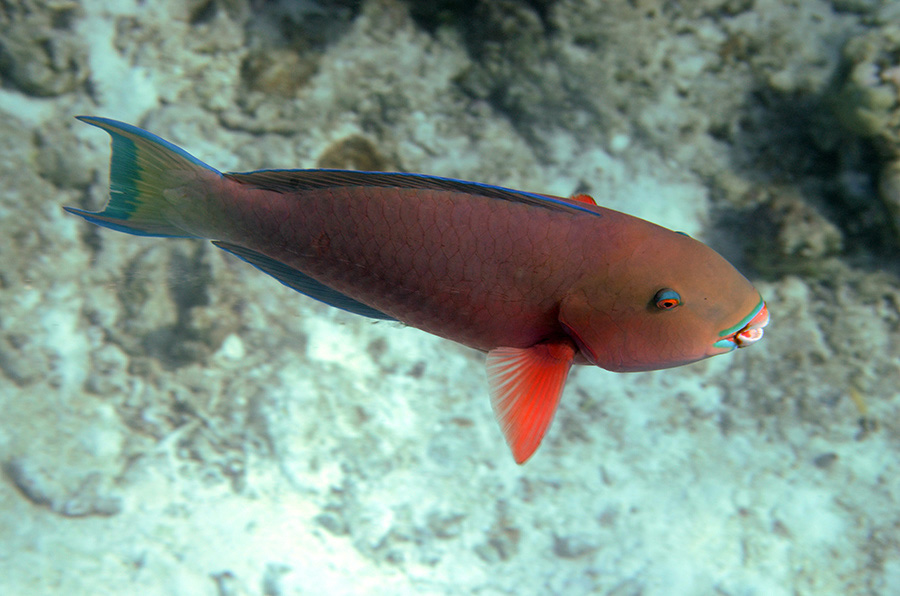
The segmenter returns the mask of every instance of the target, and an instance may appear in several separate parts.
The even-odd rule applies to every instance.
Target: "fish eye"
[[[674,290],[669,288],[663,288],[656,292],[652,301],[659,310],[671,310],[682,304],[682,302],[680,294]]]

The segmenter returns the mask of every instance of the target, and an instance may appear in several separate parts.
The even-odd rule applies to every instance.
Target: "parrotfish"
[[[551,423],[572,364],[592,364],[611,371],[647,371],[683,365],[757,343],[769,318],[766,304],[754,286],[718,253],[694,238],[598,205],[587,194],[564,198],[448,178],[420,174],[307,169],[220,173],[180,148],[136,126],[100,117],[79,117],[111,135],[110,201],[101,213],[65,207],[91,223],[134,235],[205,239],[305,295],[357,315],[405,324],[485,352],[490,401],[516,463],[523,463],[536,451]]]

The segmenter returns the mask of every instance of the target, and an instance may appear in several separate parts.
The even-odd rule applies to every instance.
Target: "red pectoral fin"
[[[571,340],[564,339],[538,344],[526,349],[500,347],[490,351],[487,357],[487,371],[493,409],[516,462],[522,464],[532,455],[539,445],[554,416],[565,382],[576,352],[575,346]]]
[[[582,193],[571,195],[570,200],[571,200],[591,205],[597,205],[596,201],[592,196]]]

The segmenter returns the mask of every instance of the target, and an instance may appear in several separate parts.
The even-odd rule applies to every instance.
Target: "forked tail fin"
[[[140,128],[121,122],[100,117],[78,116],[79,120],[102,129],[111,135],[112,151],[110,173],[110,200],[103,212],[92,212],[70,207],[64,209],[92,223],[134,235],[168,237],[199,237],[173,222],[168,215],[171,211],[171,197],[167,197],[165,191],[184,184],[191,173],[201,173],[205,170],[220,176],[222,174],[173,144]]]

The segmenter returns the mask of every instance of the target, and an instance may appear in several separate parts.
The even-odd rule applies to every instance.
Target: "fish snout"
[[[735,343],[738,348],[746,347],[760,340],[764,334],[764,327],[769,323],[769,314],[765,302],[763,302],[762,307],[756,315],[749,321],[747,325],[735,334],[734,339]]]
[[[744,325],[737,329],[733,328],[722,332],[724,334],[713,345],[712,351],[708,355],[725,353],[733,350],[736,348],[743,348],[757,342],[763,337],[764,332],[763,328],[769,323],[769,316],[767,307],[764,301],[760,301],[756,311],[752,316],[748,315],[749,319]]]

